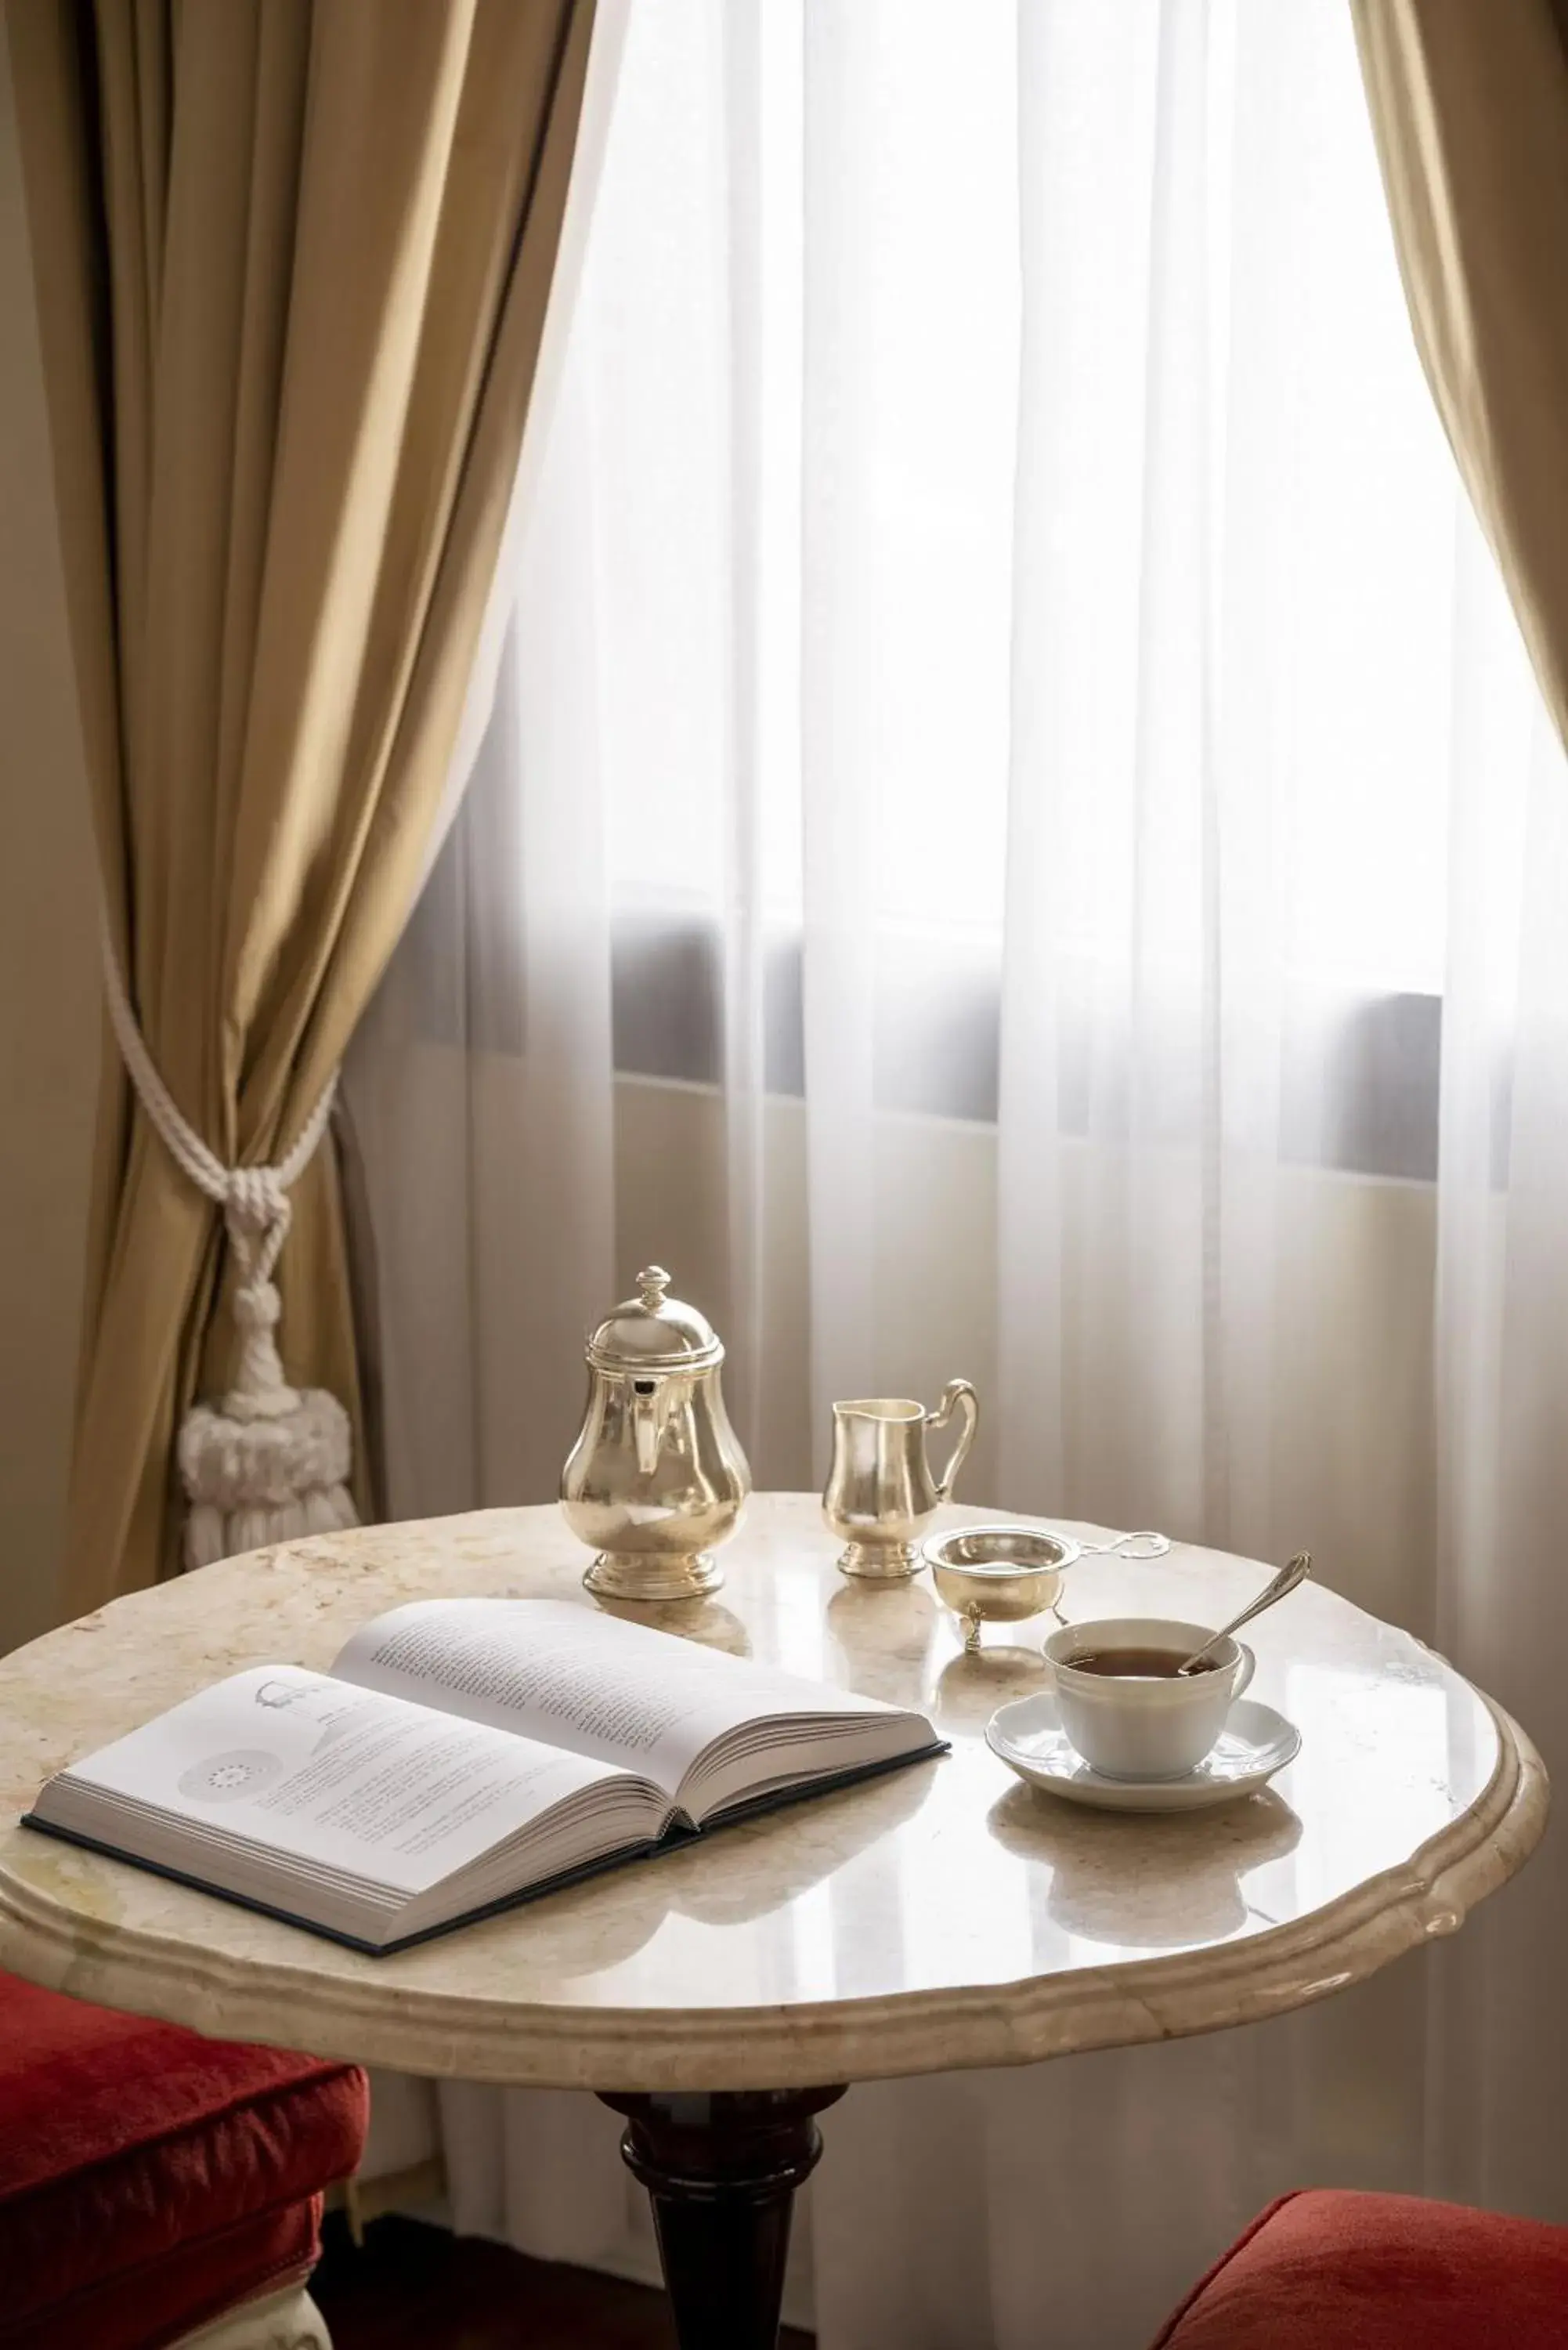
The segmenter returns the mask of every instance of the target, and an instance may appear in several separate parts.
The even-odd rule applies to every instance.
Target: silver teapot
[[[711,1551],[735,1532],[752,1483],[748,1464],[725,1413],[719,1372],[725,1351],[709,1322],[696,1310],[666,1295],[670,1275],[655,1265],[639,1274],[637,1296],[618,1305],[587,1338],[588,1395],[583,1425],[563,1472],[560,1502],[572,1531],[597,1553],[583,1579],[587,1588],[600,1596],[636,1601],[681,1600],[712,1592],[723,1580]]]

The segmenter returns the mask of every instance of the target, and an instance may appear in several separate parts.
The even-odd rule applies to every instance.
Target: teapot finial
[[[654,1265],[643,1269],[637,1276],[639,1304],[649,1311],[656,1311],[663,1305],[671,1276],[660,1267]]]

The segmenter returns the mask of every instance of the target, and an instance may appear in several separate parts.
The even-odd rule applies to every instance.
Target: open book
[[[922,1715],[743,1660],[569,1602],[476,1598],[410,1603],[357,1630],[326,1675],[290,1666],[256,1667],[215,1685],[51,1778],[25,1824],[137,1863],[379,1954],[618,1862],[680,1843],[743,1814],[940,1751],[942,1742]]]

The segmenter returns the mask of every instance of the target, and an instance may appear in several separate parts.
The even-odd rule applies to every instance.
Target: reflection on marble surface
[[[1257,1693],[1298,1721],[1303,1751],[1267,1794],[1213,1813],[1170,1819],[1087,1814],[1022,1788],[981,1742],[991,1711],[1041,1682],[1037,1624],[972,1659],[925,1584],[846,1587],[813,1496],[757,1496],[727,1554],[723,1599],[669,1611],[672,1629],[929,1711],[953,1746],[948,1756],[726,1831],[705,1846],[612,1875],[390,1960],[373,1960],[121,1866],[0,1828],[0,1964],[129,2006],[434,2073],[619,2086],[774,2085],[1019,2058],[1240,2020],[1315,1996],[1451,1924],[1518,1864],[1540,1833],[1544,1788],[1529,1745],[1438,1657],[1316,1585],[1257,1625]],[[0,1661],[0,1804],[13,1821],[46,1774],[224,1673],[261,1660],[326,1665],[352,1627],[380,1609],[420,1595],[512,1592],[587,1600],[579,1585],[584,1555],[553,1507],[359,1531],[256,1554],[123,1600]],[[1072,1571],[1064,1605],[1074,1621],[1137,1610],[1219,1624],[1257,1590],[1263,1569],[1238,1558],[1179,1547],[1159,1562],[1085,1561]]]
[[[662,1630],[745,1659],[753,1654],[749,1636],[742,1619],[715,1597],[702,1596],[662,1603],[652,1618],[648,1605],[596,1595],[593,1604],[598,1611],[645,1627],[653,1619]]]
[[[990,1719],[1002,1706],[1050,1688],[1050,1671],[1039,1648],[1001,1642],[972,1654],[961,1650],[935,1673],[927,1702],[934,1721],[947,1735],[982,1734]]]
[[[824,1618],[829,1638],[813,1671],[895,1704],[926,1709],[931,1679],[929,1659],[945,1615],[921,1581],[850,1582],[837,1576],[837,1588],[826,1595]]]
[[[1106,1870],[1103,1836],[1075,1833],[1055,1814],[1066,1807],[1015,1782],[992,1808],[988,1825],[1000,1844],[1024,1862],[1050,1861],[1044,1902],[1050,1918],[1075,1942],[1096,1942],[1108,1958],[1188,1948],[1231,1939],[1255,1922],[1278,1923],[1270,1911],[1266,1864],[1289,1858],[1300,1841],[1303,1824],[1280,1798],[1269,1792],[1226,1808],[1221,1834],[1200,1814],[1161,1815],[1117,1814],[1123,1833],[1119,1873]],[[1108,1816],[1071,1811],[1075,1826]],[[1136,1904],[1127,1898],[1129,1880],[1140,1887]]]

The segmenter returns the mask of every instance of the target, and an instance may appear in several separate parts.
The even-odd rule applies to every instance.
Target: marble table
[[[324,1667],[357,1623],[411,1596],[462,1593],[576,1596],[586,1557],[552,1506],[363,1530],[262,1551],[118,1601],[0,1661],[0,1966],[83,1997],[196,2027],[421,2074],[596,2090],[628,2118],[623,2150],[652,2193],[684,2350],[759,2350],[774,2342],[791,2197],[820,2151],[814,2115],[857,2080],[1035,2059],[1229,2026],[1326,1997],[1460,1921],[1528,1856],[1545,1822],[1545,1774],[1524,1733],[1428,1648],[1315,1584],[1253,1627],[1258,1694],[1300,1724],[1302,1753],[1265,1794],[1206,1814],[1149,1818],[1080,1811],[1017,1783],[981,1741],[994,1707],[1043,1684],[1038,1619],[970,1658],[926,1578],[886,1588],[844,1580],[813,1496],[758,1495],[724,1557],[725,1586],[711,1598],[644,1612],[680,1634],[929,1710],[953,1744],[950,1754],[728,1831],[721,1841],[598,1880],[400,1955],[375,1960],[117,1863],[43,1840],[15,1824],[45,1775],[230,1670],[272,1659]],[[1070,1573],[1062,1606],[1073,1619],[1135,1611],[1220,1623],[1257,1590],[1263,1570],[1249,1561],[1182,1546],[1155,1564],[1085,1560]],[[952,1508],[950,1523],[997,1513]]]

